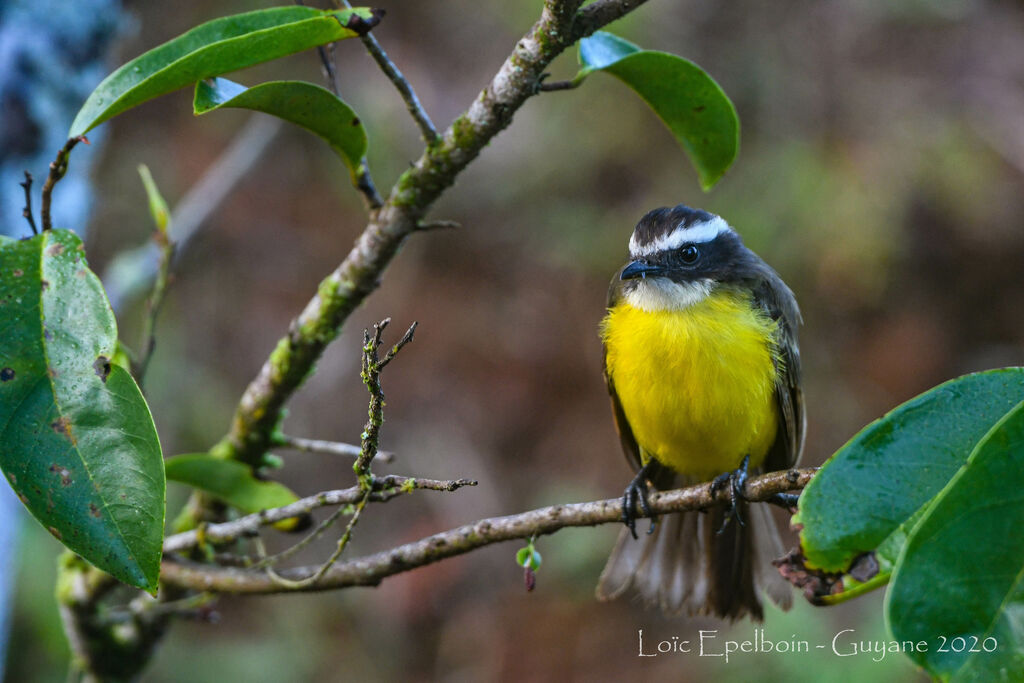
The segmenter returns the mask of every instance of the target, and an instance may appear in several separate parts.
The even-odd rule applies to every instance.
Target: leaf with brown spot
[[[150,411],[129,372],[109,362],[116,350],[117,326],[99,280],[86,266],[80,250],[81,242],[72,232],[55,229],[26,240],[0,239],[0,298],[9,302],[4,311],[4,332],[0,337],[0,443],[0,467],[27,508],[50,532],[72,550],[121,581],[152,591],[156,591],[163,534],[165,485],[162,454]]]

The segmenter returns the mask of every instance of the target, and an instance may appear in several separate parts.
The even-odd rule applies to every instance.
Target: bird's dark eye
[[[700,255],[700,251],[697,246],[691,244],[683,247],[679,250],[679,255],[684,264],[692,264],[696,262]]]

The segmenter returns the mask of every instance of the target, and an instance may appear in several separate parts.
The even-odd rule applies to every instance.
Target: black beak
[[[620,273],[620,280],[626,280],[638,278],[645,278],[649,276],[657,276],[665,273],[666,269],[661,266],[653,265],[639,261],[635,261],[628,264]]]

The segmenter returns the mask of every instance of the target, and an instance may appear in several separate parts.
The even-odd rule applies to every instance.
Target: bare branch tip
[[[450,220],[438,220],[434,221],[419,222],[415,228],[419,231],[427,231],[453,229],[457,229],[462,227],[461,224],[456,221]]]
[[[31,188],[33,181],[33,176],[28,170],[24,171],[25,180],[18,184],[24,189],[25,199],[25,205],[22,214],[27,221],[34,235],[38,233],[32,212],[31,203]]]

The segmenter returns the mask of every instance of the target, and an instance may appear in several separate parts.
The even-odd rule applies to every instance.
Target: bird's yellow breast
[[[736,468],[747,453],[752,467],[760,465],[776,437],[777,411],[774,395],[777,355],[774,339],[775,322],[752,303],[750,295],[726,290],[714,292],[701,301],[680,310],[643,311],[624,301],[610,309],[600,328],[606,348],[606,366],[630,426],[645,458],[652,457],[680,473],[700,481]]]

